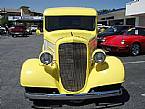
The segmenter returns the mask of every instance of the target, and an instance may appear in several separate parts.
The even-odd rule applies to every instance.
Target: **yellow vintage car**
[[[24,62],[22,67],[20,79],[21,86],[25,88],[25,96],[29,99],[33,101],[38,100],[47,100],[51,101],[56,100],[65,100],[70,101],[68,100],[74,101],[90,99],[95,98],[100,98],[104,97],[117,96],[122,94],[122,89],[121,85],[124,81],[124,67],[122,62],[117,58],[113,56],[106,56],[105,52],[101,50],[96,48],[97,42],[97,14],[96,10],[91,8],[71,7],[63,7],[59,8],[49,8],[44,11],[43,16],[43,31],[44,41],[41,54],[40,52],[39,59],[29,59]],[[38,30],[37,33],[41,33]]]

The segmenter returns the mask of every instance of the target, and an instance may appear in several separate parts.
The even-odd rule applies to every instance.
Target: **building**
[[[42,18],[43,14],[41,13],[40,13],[33,11],[30,10],[29,7],[25,6],[22,6],[18,9],[12,9],[4,8],[0,8],[0,17],[3,18],[1,17],[7,18],[9,23],[11,24],[15,24],[22,23],[27,25],[38,24],[42,24],[43,16]]]
[[[20,16],[21,14],[21,13],[20,9],[10,9],[4,8],[0,8],[0,16]]]
[[[126,16],[132,16],[136,17],[135,24],[137,26],[145,26],[145,0],[134,0],[126,4]]]
[[[42,16],[42,13],[35,12],[30,10],[29,7],[25,6],[21,6],[19,10],[21,11],[21,16]]]
[[[121,8],[119,9],[115,9],[109,12],[105,13],[101,13],[98,17],[98,23],[106,25],[111,25],[109,26],[114,25],[135,25],[136,16],[125,16],[126,9],[125,8]]]
[[[98,23],[106,25],[130,25],[141,26],[145,26],[145,0],[132,0],[132,1],[126,4],[126,8],[122,8],[118,9],[105,13],[101,13],[98,17]]]

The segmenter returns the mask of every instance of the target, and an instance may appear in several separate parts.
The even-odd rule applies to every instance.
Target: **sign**
[[[24,20],[36,21],[43,20],[43,17],[41,16],[8,16],[8,20],[11,21]]]

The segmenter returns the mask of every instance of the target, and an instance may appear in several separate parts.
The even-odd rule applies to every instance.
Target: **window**
[[[96,25],[95,20],[96,17],[94,16],[46,16],[45,19],[45,27],[47,31],[61,30],[68,29],[74,29],[87,30],[91,31],[95,30]]]
[[[104,31],[107,32],[113,32],[113,33],[117,31],[117,28],[114,26],[108,28]]]
[[[128,35],[139,35],[139,28],[133,28],[129,29],[126,33]]]
[[[139,35],[145,36],[145,29],[143,28],[139,28]]]
[[[130,29],[125,33],[128,35],[135,35],[135,28],[132,28]]]

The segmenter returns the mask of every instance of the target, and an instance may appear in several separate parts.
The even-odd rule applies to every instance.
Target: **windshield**
[[[66,29],[74,29],[87,30],[91,31],[95,30],[95,18],[97,17],[93,16],[46,16],[45,19],[45,27],[47,31],[61,30]]]
[[[117,31],[117,27],[116,27],[113,26],[108,28],[104,31],[107,32],[116,32]]]
[[[127,30],[125,34],[128,35],[133,35],[138,34],[138,30],[134,28],[130,28],[132,29]]]

